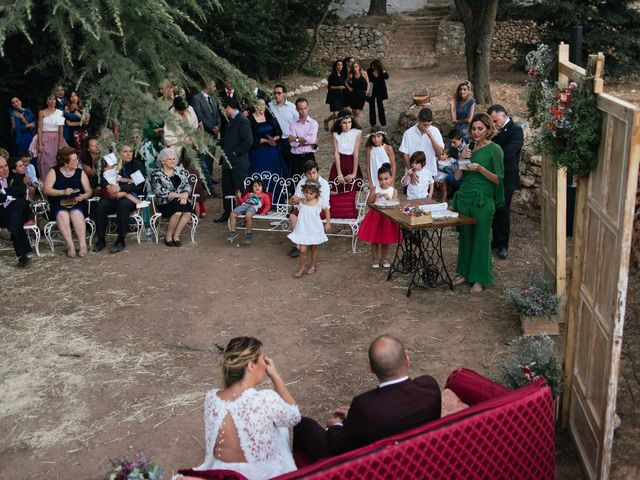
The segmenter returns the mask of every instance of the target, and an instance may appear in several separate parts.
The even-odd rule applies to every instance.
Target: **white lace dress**
[[[298,218],[294,231],[287,235],[291,241],[299,245],[317,245],[329,241],[324,229],[324,225],[320,216],[322,208],[319,202],[315,205],[308,205],[302,202],[298,206]]]
[[[251,388],[244,391],[240,397],[231,401],[226,401],[219,398],[217,388],[208,392],[205,401],[205,431],[206,451],[205,462],[194,470],[224,469],[232,470],[242,474],[250,480],[267,479],[295,470],[296,466],[290,449],[288,428],[296,425],[301,419],[298,405],[288,405],[274,390],[256,390]],[[231,416],[236,428],[243,453],[247,463],[229,463],[218,460],[213,454],[216,440],[220,428],[227,414]]]

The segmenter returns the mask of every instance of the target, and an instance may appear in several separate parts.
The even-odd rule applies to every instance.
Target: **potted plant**
[[[502,383],[511,388],[518,388],[533,382],[540,377],[544,377],[551,390],[553,397],[557,399],[562,390],[562,372],[556,356],[555,343],[547,334],[519,337],[508,343],[507,355],[500,365]]]
[[[558,315],[560,300],[551,286],[544,278],[536,277],[529,282],[529,285],[523,288],[511,287],[505,289],[506,294],[514,303],[520,315],[523,332],[524,336],[546,333],[550,335],[559,335]]]

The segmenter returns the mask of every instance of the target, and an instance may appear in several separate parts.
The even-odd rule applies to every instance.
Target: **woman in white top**
[[[34,139],[30,148],[32,155],[38,157],[39,178],[45,179],[49,170],[56,165],[56,159],[58,150],[67,145],[64,139],[63,132],[65,121],[64,116],[62,111],[56,109],[56,97],[52,94],[47,97],[47,107],[39,111],[38,118],[38,134]],[[37,147],[34,155],[34,146]]]
[[[173,107],[169,110],[177,115],[170,118],[165,122],[164,131],[164,142],[166,147],[172,148],[176,151],[178,158],[180,162],[183,146],[186,144],[192,145],[194,142],[193,135],[195,131],[202,128],[198,121],[197,115],[191,106],[190,107],[180,95],[173,98]]]
[[[193,470],[231,470],[239,473],[250,479],[267,479],[295,470],[296,466],[289,446],[288,429],[301,421],[299,409],[271,359],[265,356],[261,341],[252,337],[238,337],[230,340],[223,354],[222,368],[225,384],[224,390],[215,389],[208,392],[205,401],[205,439],[206,443],[205,462]],[[262,383],[266,372],[274,386],[274,390],[258,390],[254,388]],[[195,471],[182,470],[183,478],[195,478],[187,476]]]
[[[343,110],[340,113],[333,127],[333,146],[334,162],[331,168],[329,176],[329,181],[337,180],[340,183],[351,183],[357,178],[362,178],[362,173],[358,162],[361,139],[361,132],[360,128],[354,120],[353,115],[349,110]]]

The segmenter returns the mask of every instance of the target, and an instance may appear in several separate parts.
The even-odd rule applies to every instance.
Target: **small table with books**
[[[465,225],[470,225],[476,222],[474,218],[457,214],[457,217],[433,218],[429,215],[424,215],[425,218],[410,216],[403,212],[404,206],[418,207],[424,205],[435,205],[436,201],[429,199],[401,201],[399,206],[391,206],[369,205],[374,209],[390,219],[400,227],[399,240],[394,258],[387,276],[387,280],[391,279],[394,273],[411,274],[411,280],[408,287],[407,296],[411,296],[413,288],[435,288],[444,282],[453,290],[453,282],[447,270],[442,251],[442,233],[444,228]]]

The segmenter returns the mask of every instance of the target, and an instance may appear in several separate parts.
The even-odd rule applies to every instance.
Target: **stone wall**
[[[535,44],[540,42],[538,27],[534,22],[525,20],[509,20],[496,23],[492,39],[491,56],[493,60],[515,61],[516,57],[515,46],[516,42],[523,42]],[[464,55],[464,27],[462,23],[449,20],[443,20],[439,26],[438,39],[436,45],[436,51],[439,57],[450,55]]]
[[[318,32],[319,37],[315,52],[312,58],[313,63],[320,65],[330,64],[337,59],[350,55],[358,59],[384,58],[390,35],[391,24],[382,24],[374,26],[352,23],[336,25],[322,25]]]

